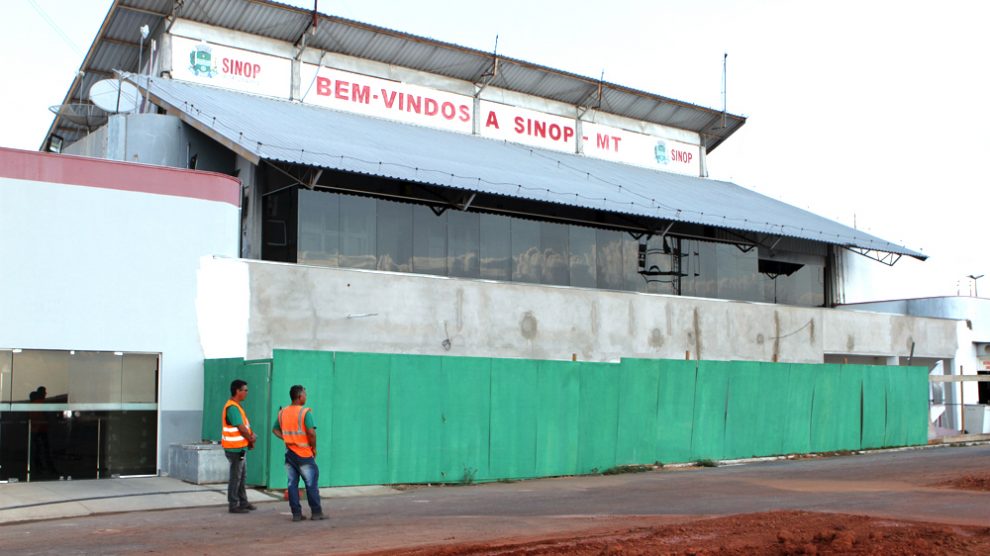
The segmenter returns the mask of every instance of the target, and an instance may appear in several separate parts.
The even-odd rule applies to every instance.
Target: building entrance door
[[[157,474],[157,424],[158,354],[109,352],[0,349],[0,481],[27,481],[86,479]]]

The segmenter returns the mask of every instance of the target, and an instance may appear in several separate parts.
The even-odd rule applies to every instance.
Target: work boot
[[[248,513],[250,512],[247,508],[239,507],[229,508],[229,513],[241,514]]]
[[[240,508],[250,511],[258,510],[256,506],[250,503],[249,503],[245,505],[241,505]]]
[[[313,514],[310,519],[314,521],[328,519],[328,516],[325,515],[321,513],[317,514]]]
[[[304,515],[299,514],[295,514],[291,517],[293,522],[302,521],[306,519]]]

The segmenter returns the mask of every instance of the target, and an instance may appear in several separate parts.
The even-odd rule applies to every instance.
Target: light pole
[[[142,67],[143,43],[150,33],[149,25],[142,25],[139,29],[140,34],[139,49],[139,56],[137,72],[140,76],[142,73]],[[138,113],[142,113],[143,103],[143,93],[139,94]]]
[[[974,297],[978,297],[977,280],[985,276],[983,275],[985,274],[975,275],[972,274],[967,276],[969,278],[973,281],[973,289]]]

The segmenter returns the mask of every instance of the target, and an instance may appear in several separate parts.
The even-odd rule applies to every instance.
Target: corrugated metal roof
[[[719,228],[769,234],[925,258],[919,253],[727,182],[673,174],[571,154],[550,151],[468,135],[437,130],[166,79],[130,77],[145,88],[154,101],[181,113],[184,119],[202,131],[256,159],[288,162],[479,192],[670,221],[714,226]]]
[[[167,26],[171,16],[266,37],[295,44],[308,31],[313,19],[312,12],[280,3],[261,0],[115,0],[81,67],[85,76],[73,82],[62,103],[88,103],[87,93],[94,82],[112,76],[113,70],[137,71],[138,27],[149,24],[152,38]],[[492,85],[579,106],[599,106],[604,111],[641,120],[703,133],[710,152],[745,123],[744,117],[727,113],[724,127],[720,111],[515,59],[500,56],[498,73]],[[492,65],[493,54],[333,16],[319,14],[316,33],[306,38],[307,47],[358,57],[472,82],[480,82]],[[56,118],[48,132],[60,133],[70,144],[84,133],[77,129],[65,129],[66,123]],[[598,103],[599,86],[603,92]]]

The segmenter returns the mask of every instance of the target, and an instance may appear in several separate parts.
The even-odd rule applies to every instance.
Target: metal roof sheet
[[[795,238],[925,258],[922,254],[727,182],[670,173],[451,132],[438,130],[167,79],[131,75],[129,79],[146,89],[155,102],[177,112],[194,127],[256,159],[287,162],[576,207]]]
[[[176,17],[296,44],[313,23],[312,11],[265,0],[115,0],[82,65],[83,77],[74,81],[62,103],[88,103],[88,89],[96,81],[112,76],[113,70],[137,71],[137,29],[142,25],[149,25],[152,37],[169,24],[169,18]],[[702,133],[710,152],[745,123],[745,117],[726,113],[724,126],[721,111],[499,55],[498,73],[492,85],[511,90],[580,106],[598,106],[598,89],[602,90],[600,108],[604,111],[640,120]],[[316,33],[306,36],[306,45],[314,49],[344,54],[477,83],[492,66],[494,54],[325,14],[318,14]],[[69,144],[84,134],[77,129],[65,129],[66,123],[56,117],[48,133],[61,133]]]

